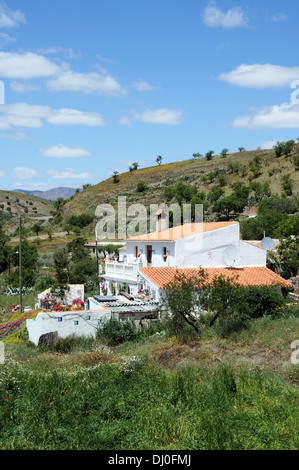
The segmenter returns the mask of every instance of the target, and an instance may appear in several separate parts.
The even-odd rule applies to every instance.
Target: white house
[[[147,289],[154,300],[158,300],[161,294],[161,278],[166,273],[174,275],[176,269],[192,269],[201,267],[208,271],[212,269],[225,269],[226,274],[232,273],[232,269],[243,275],[243,282],[249,284],[258,281],[259,285],[272,281],[282,282],[286,281],[274,273],[277,277],[273,280],[272,271],[266,268],[266,262],[267,250],[240,239],[240,228],[238,222],[214,222],[190,223],[169,229],[165,228],[165,219],[161,211],[157,213],[156,230],[157,231],[125,239],[126,246],[119,249],[119,261],[106,260],[105,267],[105,285],[108,295],[112,295],[112,289],[117,294],[121,285],[125,287],[127,292],[135,297],[140,289]],[[153,274],[159,272],[158,280]],[[263,273],[262,277],[257,273]]]
[[[90,310],[59,312],[42,312],[38,313],[35,319],[26,319],[26,325],[30,341],[37,345],[39,344],[40,338],[44,335],[51,333],[57,335],[57,338],[65,338],[71,336],[76,336],[95,337],[98,329],[101,324],[111,318],[111,310],[101,305],[97,305],[96,309]]]

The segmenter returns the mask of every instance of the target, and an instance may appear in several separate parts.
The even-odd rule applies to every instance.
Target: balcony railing
[[[113,262],[110,261],[105,263],[105,277],[126,282],[127,281],[133,281],[137,282],[138,267],[137,263],[133,263]]]

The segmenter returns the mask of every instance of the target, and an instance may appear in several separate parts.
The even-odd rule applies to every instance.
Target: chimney
[[[164,231],[168,229],[168,215],[164,209],[160,209],[155,215],[156,215],[156,231],[159,232]]]

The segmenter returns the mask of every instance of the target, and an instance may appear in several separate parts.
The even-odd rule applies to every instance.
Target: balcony
[[[133,283],[137,283],[138,277],[138,268],[137,263],[113,262],[110,261],[105,263],[105,280],[111,280],[121,282]]]

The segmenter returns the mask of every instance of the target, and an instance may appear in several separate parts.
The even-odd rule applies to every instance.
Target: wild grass
[[[6,347],[6,363],[0,366],[0,449],[9,450],[238,450],[297,450],[299,446],[299,371],[298,366],[290,362],[292,340],[298,339],[299,319],[295,316],[255,319],[245,328],[226,334],[218,328],[208,329],[202,328],[200,335],[176,334],[165,329],[165,333],[146,335],[110,346],[102,339],[67,338],[48,348],[37,348],[27,341]]]
[[[155,367],[149,362],[139,362],[135,359],[130,361],[129,369],[122,364],[104,364],[87,368],[52,370],[35,373],[19,365],[8,365],[0,370],[0,417],[1,421],[0,444],[2,449],[69,450],[145,450],[149,449],[172,450],[180,449],[197,450],[298,449],[299,441],[297,391],[279,378],[256,369],[252,370],[244,366],[237,373],[229,366],[220,365],[213,371],[197,367],[182,366],[174,370],[167,370]]]

